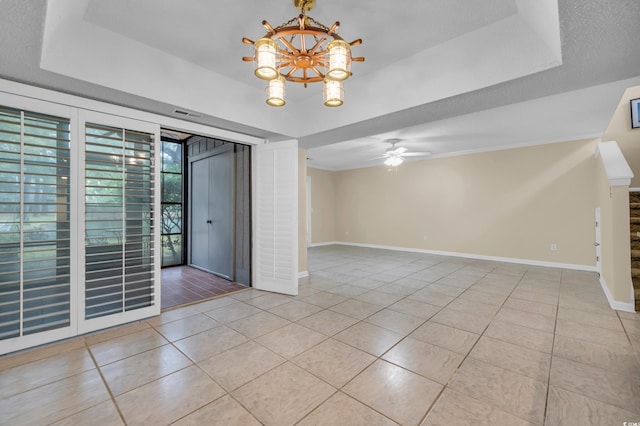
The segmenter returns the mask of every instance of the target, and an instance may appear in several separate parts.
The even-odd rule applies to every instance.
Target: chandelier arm
[[[322,72],[318,70],[316,66],[312,66],[311,69],[319,75],[317,76],[324,78],[325,76]]]
[[[320,37],[316,42],[316,44],[307,52],[310,54],[314,54],[316,50],[320,47],[321,47],[322,43],[328,38],[326,37]]]
[[[355,57],[351,58],[351,61],[354,62],[364,62],[365,60],[365,58],[363,57]]]
[[[340,24],[339,21],[336,21],[331,27],[328,31],[329,34],[333,34],[336,31]]]
[[[357,39],[349,43],[350,46],[356,46],[362,44],[362,39]]]
[[[272,34],[276,32],[275,31],[273,27],[267,22],[269,21],[264,20],[263,19],[262,24],[269,32],[268,34]]]
[[[277,39],[281,41],[285,46],[289,48],[291,52],[295,55],[299,54],[301,51],[294,46],[294,45],[284,38],[282,37],[278,37]]]
[[[246,62],[251,62],[255,60],[255,57],[251,56],[253,57],[246,57],[246,56],[241,59]]]
[[[306,46],[306,41],[304,35],[301,34],[299,37],[300,39],[300,52],[305,54],[307,53]]]

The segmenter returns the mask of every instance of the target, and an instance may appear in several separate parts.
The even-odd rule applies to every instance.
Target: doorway
[[[251,285],[251,179],[250,146],[166,129],[162,129],[162,260],[162,309],[188,303],[192,303],[243,289]]]

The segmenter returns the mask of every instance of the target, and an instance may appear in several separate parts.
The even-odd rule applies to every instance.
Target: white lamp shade
[[[276,67],[276,62],[277,43],[273,40],[269,38],[261,38],[256,41],[254,46],[255,50],[254,58],[255,68],[254,73],[258,78],[266,80],[271,80],[278,77],[279,73]]]
[[[342,40],[334,40],[327,45],[327,49],[329,53],[329,69],[326,75],[327,79],[342,81],[347,79],[350,75],[350,70],[351,58],[350,47],[348,43]]]
[[[280,107],[285,105],[285,78],[279,75],[274,79],[270,80],[268,86],[266,90],[267,94],[267,98],[266,103],[271,106]]]
[[[325,79],[323,89],[323,96],[324,104],[329,107],[335,107],[339,106],[343,104],[344,95],[344,91],[342,81],[340,81]]]

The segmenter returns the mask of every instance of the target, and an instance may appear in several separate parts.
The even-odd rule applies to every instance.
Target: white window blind
[[[70,323],[70,156],[70,124],[68,119],[0,106],[0,340],[68,327]]]
[[[85,144],[85,319],[91,319],[151,306],[154,304],[154,232],[155,225],[154,196],[154,135],[100,124],[86,123]]]

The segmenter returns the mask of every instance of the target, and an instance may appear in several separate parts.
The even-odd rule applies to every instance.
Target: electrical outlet
[[[554,243],[552,243],[551,246],[551,251],[556,251],[557,249],[557,245]]]

